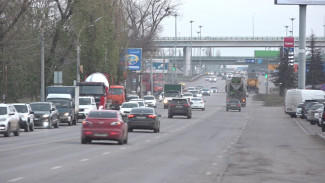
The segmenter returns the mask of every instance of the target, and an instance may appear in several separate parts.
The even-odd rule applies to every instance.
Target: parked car
[[[30,104],[22,103],[14,103],[13,105],[18,113],[19,113],[20,118],[19,125],[22,130],[23,128],[25,132],[34,131],[34,112],[33,112],[31,107]]]
[[[88,115],[82,124],[81,135],[81,142],[82,144],[91,143],[93,139],[94,140],[106,140],[117,141],[119,145],[127,144],[128,140],[128,127],[127,123],[124,122],[121,115],[119,111],[115,110],[91,110]]]
[[[209,96],[210,96],[210,90],[207,88],[203,88],[202,91],[202,95]]]
[[[144,129],[153,130],[155,134],[156,133],[160,132],[160,119],[161,115],[157,113],[155,109],[146,107],[147,108],[135,107],[137,108],[132,108],[129,115],[128,116],[128,129],[131,133],[134,129]]]
[[[168,107],[168,118],[173,118],[173,116],[178,115],[188,116],[187,117],[187,118],[191,118],[192,116],[192,108],[190,104],[187,99],[183,98],[173,98],[170,103]]]
[[[19,136],[20,132],[20,128],[19,124],[20,118],[18,113],[13,105],[9,104],[0,104],[0,134],[4,134],[5,137],[9,137],[11,132],[13,132],[15,136]]]
[[[320,112],[324,110],[323,109],[324,105],[319,103],[317,104],[315,104],[309,108],[308,113],[306,119],[306,120],[310,122],[311,125],[315,125],[317,123],[318,119],[319,118],[316,118],[315,114]]]
[[[78,123],[80,118],[82,120],[80,121],[81,123],[83,119],[84,120],[91,110],[97,110],[96,101],[95,103],[95,98],[92,96],[80,96],[79,99],[79,106],[78,121]]]
[[[152,95],[147,95],[143,97],[144,100],[146,105],[149,107],[153,107],[156,108],[157,107],[157,103],[156,98]]]
[[[138,102],[124,102],[121,106],[119,111],[120,111],[121,114],[124,120],[125,122],[125,120],[129,114],[132,108],[139,107],[139,106]]]
[[[241,109],[241,104],[239,99],[229,99],[226,104],[226,111],[231,110],[238,110],[240,113]]]
[[[35,103],[30,103],[31,107],[34,112],[34,125],[36,126],[45,127],[50,129],[53,125],[54,128],[58,128],[60,120],[59,119],[59,115],[58,111],[55,106],[52,102],[33,102]]]
[[[302,110],[303,103],[299,103],[296,109],[296,115],[297,117],[301,117],[302,113],[301,114]]]
[[[210,77],[212,76],[206,76],[205,79],[205,81],[210,81]]]
[[[218,88],[216,87],[211,87],[210,89],[211,93],[218,93]]]
[[[308,101],[304,102],[304,103],[302,107],[301,116],[302,119],[305,119],[307,117],[308,111],[310,108],[312,106],[319,103],[320,102],[314,101]]]
[[[200,109],[205,110],[205,101],[200,97],[193,97],[191,100],[191,105],[192,109]]]

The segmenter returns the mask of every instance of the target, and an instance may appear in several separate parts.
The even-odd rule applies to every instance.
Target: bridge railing
[[[283,41],[284,39],[284,37],[267,37],[263,36],[261,37],[255,36],[257,37],[243,37],[231,36],[219,37],[215,37],[205,36],[205,37],[198,38],[200,37],[192,37],[192,41],[233,41],[231,40],[238,41]],[[175,39],[175,37],[159,37],[155,38],[155,41],[174,41]],[[191,41],[191,37],[177,37],[176,40],[181,41]],[[325,41],[325,38],[323,37],[315,37],[315,40],[318,41]],[[299,37],[294,37],[295,39],[295,41],[299,41]],[[310,36],[305,39],[307,40],[311,40]]]

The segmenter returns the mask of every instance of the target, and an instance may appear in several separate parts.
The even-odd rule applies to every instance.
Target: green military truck
[[[163,99],[164,109],[168,108],[169,103],[172,99],[173,98],[182,97],[182,84],[165,84],[164,87],[164,94]]]

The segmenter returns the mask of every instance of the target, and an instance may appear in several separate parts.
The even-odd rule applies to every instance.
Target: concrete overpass
[[[177,37],[175,40],[175,37],[161,37],[154,40],[156,47],[161,48],[172,48],[176,47],[179,48],[183,48],[183,64],[182,64],[185,76],[191,75],[191,71],[195,62],[192,57],[192,62],[191,59],[191,48],[206,47],[238,47],[245,48],[252,47],[250,48],[259,47],[277,47],[279,48],[283,46],[284,37],[231,37],[233,36],[225,37],[212,37],[206,36],[208,37],[200,37],[202,38],[194,37]],[[317,47],[321,47],[325,48],[325,37],[315,37],[315,44]],[[299,43],[299,37],[295,37],[295,47],[298,47]],[[308,36],[306,46],[310,45],[310,39]],[[204,60],[205,63],[209,62],[209,60]],[[233,61],[228,60],[229,63]],[[217,62],[214,60],[214,64]],[[235,64],[240,64],[239,62]]]

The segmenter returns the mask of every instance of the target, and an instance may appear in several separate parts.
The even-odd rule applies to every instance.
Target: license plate
[[[6,128],[4,127],[0,127],[0,130],[4,130]]]
[[[34,120],[39,120],[41,118],[34,118]]]
[[[94,136],[101,137],[106,137],[109,136],[105,133],[94,133]]]
[[[235,105],[230,105],[233,106],[237,106]]]
[[[136,119],[146,119],[146,117],[141,116],[137,116]]]
[[[176,106],[176,108],[183,108],[183,106]]]

